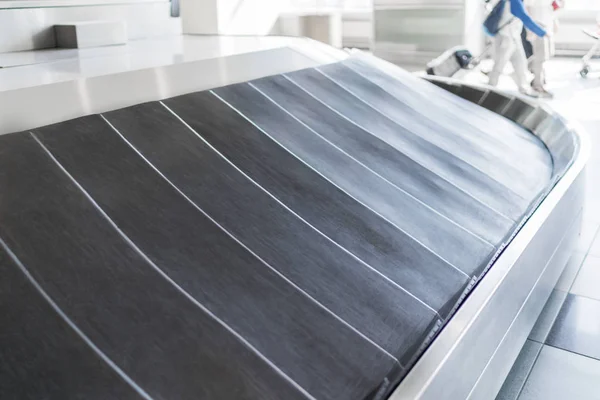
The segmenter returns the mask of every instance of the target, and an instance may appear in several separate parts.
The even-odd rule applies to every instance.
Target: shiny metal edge
[[[535,132],[549,116],[559,119],[577,143],[574,162],[499,258],[495,264],[392,395],[390,399],[431,399],[492,398],[499,389],[547,298],[548,285],[555,285],[554,276],[564,268],[563,251],[556,252],[552,262],[541,262],[543,254],[536,260],[539,274],[530,275],[526,282],[519,279],[527,270],[528,249],[531,242],[551,240],[555,243],[570,243],[572,235],[559,238],[570,218],[574,220],[576,232],[580,223],[575,214],[570,193],[583,193],[583,169],[589,156],[589,140],[581,129],[565,121],[549,108],[525,98],[520,99],[533,107],[529,115],[522,116],[517,123]],[[287,46],[263,51],[76,80],[4,92],[0,92],[0,134],[30,129],[83,116],[174,96],[342,60],[348,54],[311,40],[291,38]],[[501,335],[481,336],[486,326],[496,327],[494,320],[501,320],[505,328],[498,330]],[[484,355],[475,363],[467,363],[468,355],[480,353]],[[576,204],[583,203],[582,196],[576,196]],[[492,89],[480,87],[486,96]],[[521,302],[508,301],[518,295]],[[505,310],[501,319],[494,313]],[[448,84],[457,85],[455,81],[447,80]],[[563,215],[562,222],[553,220]]]
[[[391,400],[425,399],[429,400],[492,399],[496,396],[567,262],[580,229],[585,187],[584,171],[589,155],[590,140],[580,126],[565,120],[549,107],[527,98],[503,93],[483,85],[466,85],[482,92],[482,98],[492,92],[508,98],[513,97],[532,107],[527,114],[544,115],[531,127],[525,122],[531,115],[515,116],[515,122],[538,135],[549,119],[562,124],[564,134],[572,146],[572,162],[561,172],[562,176],[522,227],[492,267],[390,397]],[[428,76],[429,81],[444,85],[464,86],[463,82]],[[508,110],[506,105],[498,112]]]
[[[200,91],[268,76],[326,64],[341,59],[347,53],[322,48],[326,45],[316,44],[307,39],[290,39],[287,45],[271,49],[170,65],[78,79],[0,92],[0,134],[22,131],[92,114],[105,112],[146,102],[159,100],[196,91]]]

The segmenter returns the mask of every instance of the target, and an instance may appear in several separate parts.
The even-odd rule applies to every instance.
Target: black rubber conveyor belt
[[[0,137],[0,399],[375,399],[384,398],[401,380],[435,334],[448,319],[468,285],[477,280],[554,177],[551,157],[540,141],[499,116],[481,113],[429,84],[367,56],[358,55],[338,63],[145,104]]]

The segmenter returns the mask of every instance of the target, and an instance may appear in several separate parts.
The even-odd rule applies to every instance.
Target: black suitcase
[[[524,50],[525,50],[526,58],[528,59],[532,57],[533,55],[533,46],[531,42],[527,40],[527,30],[524,26],[521,33],[521,38]]]
[[[438,57],[427,64],[427,68],[426,70],[427,74],[432,75],[446,77],[451,77],[456,74],[459,70],[469,68],[473,60],[473,56],[469,50],[463,47],[458,46],[448,50]]]

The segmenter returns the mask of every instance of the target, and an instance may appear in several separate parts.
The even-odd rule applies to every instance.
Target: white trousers
[[[493,52],[494,66],[489,75],[489,84],[493,86],[497,86],[500,76],[509,60],[512,63],[514,71],[513,78],[520,89],[526,87],[527,75],[527,61],[521,38],[519,34],[514,35],[507,31],[507,34],[499,33],[493,39]]]
[[[537,88],[543,87],[545,79],[544,76],[544,63],[550,58],[551,52],[551,44],[548,37],[539,38],[541,37],[536,37],[533,41],[533,57],[532,68],[534,76],[533,86]]]

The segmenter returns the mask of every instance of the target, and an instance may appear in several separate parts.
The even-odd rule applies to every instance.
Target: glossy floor
[[[548,66],[548,87],[556,96],[550,103],[557,111],[581,124],[590,136],[593,147],[587,170],[587,194],[582,231],[578,246],[549,300],[496,400],[600,400],[600,206],[600,189],[597,184],[600,179],[600,94],[600,63],[596,62],[588,79],[578,77],[579,59],[565,59],[552,60]],[[512,87],[508,80],[503,83],[508,90]]]
[[[283,37],[227,37],[187,35],[183,36],[170,36],[145,40],[132,41],[124,45],[99,47],[84,49],[53,49],[5,53],[0,53],[0,91],[29,87],[117,73],[184,63],[285,47],[296,46],[307,50],[303,40]]]

